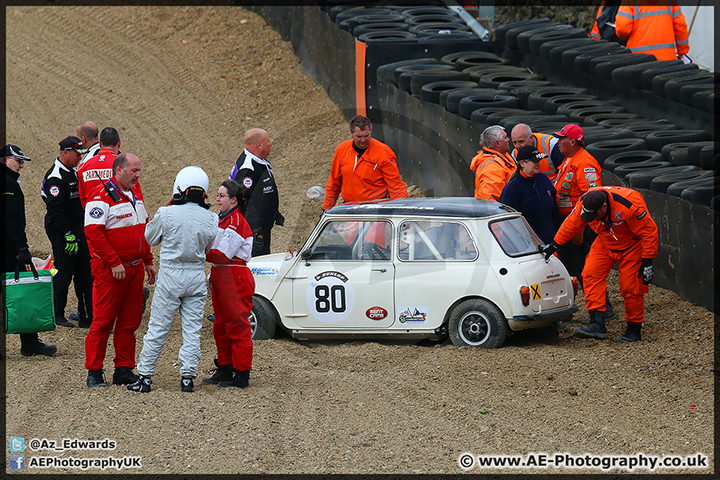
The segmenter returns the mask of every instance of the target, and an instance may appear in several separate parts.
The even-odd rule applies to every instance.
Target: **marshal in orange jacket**
[[[590,188],[597,187],[602,185],[602,171],[596,159],[589,153],[584,148],[580,148],[573,156],[567,157],[560,167],[554,182],[557,192],[557,201],[561,217],[569,215],[572,209],[578,201]]]
[[[476,172],[475,177],[475,198],[498,201],[503,189],[516,169],[516,164],[512,157],[507,153],[503,154],[487,147],[483,147],[471,161],[470,169]]]
[[[360,158],[353,147],[353,140],[349,140],[342,143],[336,148],[332,164],[330,177],[326,185],[326,192],[322,210],[335,206],[338,196],[342,194],[343,202],[352,202],[367,201],[387,198],[394,199],[407,197],[407,187],[400,176],[396,161],[396,156],[390,147],[375,139],[371,139],[370,144]]]
[[[641,194],[630,188],[610,186],[592,188],[588,191],[599,190],[607,193],[608,198],[609,214],[603,219],[597,218],[588,224],[598,235],[595,242],[601,242],[609,249],[615,251],[621,251],[629,249],[640,241],[642,245],[642,258],[651,259],[656,258],[658,251],[658,227],[650,217],[646,204]],[[562,245],[566,243],[582,230],[586,224],[580,218],[582,210],[582,197],[555,235],[555,243]]]
[[[616,35],[622,39],[627,39],[627,46],[634,53],[645,53],[654,55],[658,60],[673,60],[689,52],[689,47],[687,26],[685,18],[675,0],[644,0],[640,2],[635,1],[624,1],[620,7],[615,19]]]

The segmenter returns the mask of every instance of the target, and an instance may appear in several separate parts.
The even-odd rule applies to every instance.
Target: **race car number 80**
[[[355,301],[355,295],[353,286],[346,276],[339,272],[335,271],[327,271],[319,274],[314,277],[314,281],[310,282],[306,292],[306,302],[309,310],[315,318],[324,323],[333,324],[338,323],[344,320],[349,316],[353,309]]]

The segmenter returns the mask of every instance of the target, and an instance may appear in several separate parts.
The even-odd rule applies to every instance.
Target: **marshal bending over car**
[[[254,339],[274,338],[278,325],[296,339],[445,339],[449,336],[453,344],[493,348],[501,346],[510,332],[550,326],[573,315],[577,282],[556,257],[546,262],[540,250],[543,244],[518,212],[497,202],[458,197],[454,198],[409,198],[383,202],[340,205],[327,210],[298,254],[273,254],[256,257],[248,264],[255,278],[256,287],[251,318]]]

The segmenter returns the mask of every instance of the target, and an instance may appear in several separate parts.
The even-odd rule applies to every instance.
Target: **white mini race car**
[[[572,315],[577,282],[556,257],[546,260],[540,250],[542,243],[519,213],[503,204],[471,198],[453,197],[449,198],[415,198],[337,206],[326,211],[298,254],[273,254],[256,257],[249,262],[256,284],[251,320],[254,340],[274,338],[279,326],[296,339],[435,339],[441,341],[449,337],[453,344],[493,348],[501,346],[509,332],[549,326]]]

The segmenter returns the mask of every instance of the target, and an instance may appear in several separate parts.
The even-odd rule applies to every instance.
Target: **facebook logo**
[[[15,452],[23,452],[25,449],[25,444],[24,437],[10,437],[9,443],[9,447],[10,451]]]
[[[25,466],[25,459],[24,455],[10,455],[10,462],[9,460],[11,470],[24,470]]]

